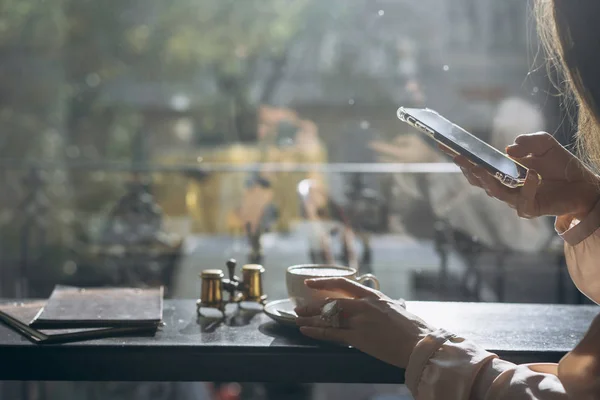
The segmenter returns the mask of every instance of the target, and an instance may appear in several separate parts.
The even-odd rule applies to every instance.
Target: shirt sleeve
[[[576,246],[597,233],[600,226],[600,200],[588,215],[581,221],[575,218],[568,216],[560,216],[556,218],[555,227],[558,234],[572,247]]]
[[[556,374],[556,364],[546,364],[516,365],[498,358],[495,354],[488,352],[472,342],[449,333],[443,330],[438,330],[421,340],[412,352],[406,372],[406,383],[416,400],[509,400],[565,400],[569,398]]]

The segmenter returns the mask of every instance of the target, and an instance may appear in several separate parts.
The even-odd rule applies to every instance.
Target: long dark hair
[[[540,37],[544,45],[550,66],[555,67],[561,72],[561,78],[557,86],[577,105],[578,121],[578,127],[577,138],[580,156],[597,169],[600,168],[600,24],[598,17],[600,13],[600,0],[537,0],[536,5],[537,26]]]

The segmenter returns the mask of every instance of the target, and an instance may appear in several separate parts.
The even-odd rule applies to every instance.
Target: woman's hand
[[[374,357],[391,364],[406,369],[411,354],[418,341],[435,329],[406,310],[403,301],[392,300],[380,292],[344,278],[307,279],[306,285],[313,289],[321,290],[336,291],[351,298],[335,299],[341,310],[340,315],[340,328],[334,328],[321,317],[321,308],[328,300],[295,309],[298,315],[297,322],[302,333],[314,339],[330,341],[346,344],[354,347]]]
[[[465,157],[453,155],[455,163],[460,166],[464,174],[472,185],[483,188],[489,196],[494,197],[506,203],[517,210],[519,216],[523,218],[532,218],[545,215],[557,216],[566,215],[581,219],[589,213],[600,197],[600,180],[583,163],[563,147],[550,135],[546,132],[517,136],[514,144],[507,147],[507,154],[530,169],[523,187],[512,189],[503,185],[483,168],[472,164]],[[542,177],[540,181],[538,174]]]

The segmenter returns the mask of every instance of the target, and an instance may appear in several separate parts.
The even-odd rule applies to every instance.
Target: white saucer
[[[264,312],[271,318],[277,322],[283,325],[297,327],[295,320],[297,316],[294,310],[296,306],[290,299],[282,299],[280,300],[275,300],[267,303],[264,307]]]

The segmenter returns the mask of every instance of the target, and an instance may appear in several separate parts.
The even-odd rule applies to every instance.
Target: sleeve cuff
[[[569,245],[574,246],[580,243],[596,232],[600,227],[600,201],[598,201],[590,213],[581,221],[569,216],[560,216],[556,218],[555,224],[555,228],[557,232]]]
[[[418,386],[421,379],[421,375],[430,359],[443,345],[448,340],[456,336],[455,335],[442,329],[439,329],[419,341],[411,354],[405,376],[405,381],[406,385],[412,393],[416,395]]]
[[[474,343],[442,330],[438,330],[424,338],[418,343],[410,357],[405,377],[407,386],[415,398],[421,400],[445,399],[450,400],[460,400],[467,399],[469,394],[474,390],[475,381],[483,368],[488,365],[490,360],[498,358],[495,354],[486,351]]]

